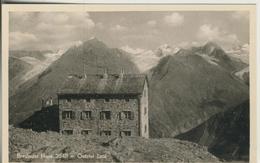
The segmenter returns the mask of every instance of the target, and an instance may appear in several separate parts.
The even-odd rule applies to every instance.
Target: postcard
[[[3,113],[3,161],[8,162],[228,162],[232,161],[253,162],[256,158],[256,54],[256,24],[255,5],[135,5],[120,5],[52,4],[5,4],[2,13],[3,41],[2,62],[4,102]]]

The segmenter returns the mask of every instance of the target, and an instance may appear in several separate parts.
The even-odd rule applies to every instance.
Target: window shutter
[[[75,119],[75,112],[72,111],[72,119]]]
[[[134,112],[130,112],[130,119],[133,120],[134,120]]]
[[[122,120],[122,112],[119,112],[119,119]]]
[[[86,118],[86,112],[83,111],[82,114],[82,120],[85,120]]]
[[[67,118],[65,116],[65,112],[62,112],[62,119],[63,119]]]

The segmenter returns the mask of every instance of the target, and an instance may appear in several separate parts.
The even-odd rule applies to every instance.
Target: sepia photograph
[[[155,9],[156,5],[150,8],[127,5],[125,11],[120,7],[103,6],[103,8],[80,5],[76,6],[65,5],[57,10],[46,7],[31,10],[15,8],[8,11],[8,53],[6,57],[8,61],[8,101],[6,113],[8,117],[8,148],[8,159],[12,162],[250,162],[252,143],[252,114],[256,112],[251,90],[255,76],[250,72],[254,70],[255,44],[252,26],[254,21],[254,5],[229,7],[228,5],[218,6],[205,6],[195,10],[196,5],[181,8],[176,5]]]

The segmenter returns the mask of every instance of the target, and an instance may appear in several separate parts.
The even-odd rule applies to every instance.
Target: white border
[[[257,2],[257,0],[197,0],[195,1],[189,0],[147,0],[4,0],[2,1],[7,3],[9,2],[28,3],[62,3],[81,4],[146,4],[144,3],[149,4],[251,4],[256,4]]]
[[[190,0],[182,0],[181,2],[178,0],[164,0],[160,1],[156,0],[132,0],[130,3],[130,0],[109,0],[109,2],[105,0],[43,0],[40,2],[45,3],[77,3],[100,4],[98,3],[107,4],[113,4],[117,3],[124,4],[133,4],[131,3],[142,4],[146,3],[153,4],[170,4],[168,3],[175,4],[256,4],[256,25],[257,23],[256,32],[257,36],[256,41],[256,45],[258,45],[256,48],[256,63],[257,71],[256,73],[257,83],[260,83],[260,55],[259,57],[260,47],[259,43],[260,37],[259,33],[260,26],[259,22],[260,14],[260,9],[258,0],[210,0],[212,1],[204,0],[198,0],[194,1]],[[256,108],[257,116],[258,117],[260,117],[260,112],[258,109],[260,105],[260,89],[258,85],[256,85],[257,97],[256,96],[257,104]],[[260,162],[260,149],[259,151],[260,146],[260,142],[256,139],[257,147],[257,162]],[[260,125],[259,127],[260,119],[259,121],[257,117],[257,137],[259,137],[260,135]],[[29,2],[33,3],[34,2],[39,3],[39,1],[35,0],[24,0],[26,1],[20,0],[15,1],[18,2]],[[2,2],[13,2],[16,0],[6,0]],[[2,80],[4,80],[3,77]],[[3,99],[3,94],[2,97]]]

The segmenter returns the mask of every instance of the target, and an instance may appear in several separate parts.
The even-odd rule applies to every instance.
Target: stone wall
[[[148,114],[149,116],[148,100],[148,84],[149,83],[145,82],[144,88],[140,101],[140,130],[141,128],[140,134],[142,137],[149,138],[149,118]]]
[[[111,131],[111,137],[115,137],[119,136],[121,131],[131,131],[131,136],[140,136],[139,127],[139,97],[137,96],[133,97],[115,98],[108,97],[104,98],[99,97],[95,99],[90,99],[87,97],[68,97],[62,96],[64,97],[59,97],[59,105],[60,133],[64,130],[73,130],[73,134],[76,135],[82,134],[82,130],[90,130],[89,135],[100,135],[100,131]],[[75,119],[62,119],[62,111],[73,111],[75,115]],[[105,120],[100,120],[100,111],[111,111],[111,119]],[[91,111],[91,118],[82,120],[81,117],[81,113],[84,111]],[[131,119],[124,118],[122,111],[129,111],[134,115],[129,118]]]

